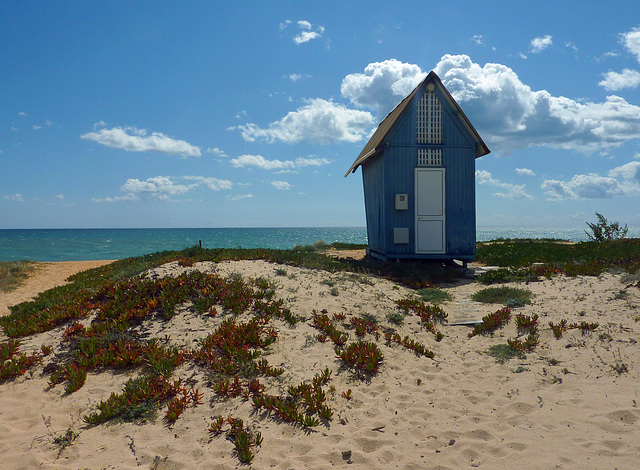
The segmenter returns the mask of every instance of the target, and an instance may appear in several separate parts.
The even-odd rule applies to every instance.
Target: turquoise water
[[[178,250],[199,244],[206,248],[265,248],[288,249],[298,245],[308,245],[322,239],[325,243],[343,242],[348,243],[367,243],[366,227],[315,228],[235,228],[181,229],[82,229],[0,230],[0,261],[30,260],[39,261],[69,261],[111,259],[119,259],[167,250]],[[555,238],[582,242],[587,239],[583,228],[477,227],[477,241],[485,241],[500,238]],[[640,237],[640,229],[629,229],[629,237]]]
[[[196,229],[80,229],[0,230],[0,261],[30,260],[39,261],[74,261],[85,260],[118,259],[168,250],[179,250],[199,244],[206,248],[263,248],[288,249],[298,245],[308,245],[322,239],[325,243],[341,242],[350,243],[367,243],[366,230],[363,226],[355,228],[238,228]]]

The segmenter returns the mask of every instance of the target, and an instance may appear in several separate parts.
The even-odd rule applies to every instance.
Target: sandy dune
[[[535,293],[533,304],[513,311],[541,317],[540,345],[524,359],[513,359],[502,364],[487,354],[488,347],[516,337],[514,322],[491,336],[468,337],[469,327],[443,325],[444,338],[441,342],[419,325],[417,316],[408,317],[397,332],[419,340],[435,352],[435,360],[417,356],[405,348],[377,341],[385,356],[379,373],[364,381],[340,365],[331,343],[318,343],[311,319],[313,309],[352,316],[367,313],[377,316],[382,327],[392,327],[385,316],[396,311],[395,301],[413,294],[410,290],[378,277],[279,266],[258,260],[219,263],[199,263],[187,269],[171,262],[147,274],[159,277],[193,269],[271,279],[292,312],[307,319],[294,328],[274,319],[280,338],[270,347],[269,362],[287,369],[281,379],[265,379],[269,393],[284,393],[289,385],[301,383],[327,367],[332,371],[333,395],[329,394],[328,403],[335,413],[332,420],[309,432],[256,412],[249,401],[239,398],[220,401],[209,386],[206,373],[192,364],[181,366],[174,375],[191,379],[204,395],[204,404],[187,410],[170,428],[161,422],[85,427],[81,418],[140,371],[89,374],[84,388],[67,396],[60,385],[49,390],[43,365],[12,382],[0,384],[0,457],[3,469],[121,469],[132,468],[181,469],[229,469],[242,467],[233,453],[233,444],[223,437],[211,439],[206,430],[213,415],[240,417],[265,437],[250,468],[356,468],[449,469],[472,468],[501,469],[635,469],[640,451],[640,347],[640,289],[622,281],[621,275],[573,278],[561,277],[520,286]],[[154,336],[170,335],[176,346],[192,347],[221,321],[220,317],[204,319],[186,307],[168,322],[146,326]],[[441,287],[453,294],[453,301],[441,305],[451,319],[461,312],[478,318],[502,306],[473,303],[469,295],[484,287],[471,281]],[[597,322],[601,325],[592,334],[569,331],[555,340],[547,324],[559,320]],[[21,351],[37,350],[41,344],[58,345],[61,328],[22,340]],[[79,436],[63,450],[53,440],[70,430]],[[28,284],[11,299],[26,299],[38,292],[34,284]],[[55,278],[50,270],[48,287],[62,281]],[[350,401],[341,396],[350,388],[354,395]],[[2,308],[16,301],[2,298]]]

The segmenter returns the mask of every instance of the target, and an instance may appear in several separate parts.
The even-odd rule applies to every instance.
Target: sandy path
[[[9,307],[30,300],[42,292],[57,286],[65,284],[67,278],[76,273],[101,266],[113,262],[112,260],[99,260],[95,261],[71,261],[47,263],[38,263],[36,269],[29,277],[26,282],[15,290],[8,293],[0,293],[0,316],[10,314]]]

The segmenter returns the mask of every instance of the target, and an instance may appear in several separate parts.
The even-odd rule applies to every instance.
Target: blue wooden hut
[[[362,168],[369,251],[370,256],[381,260],[408,259],[461,260],[465,264],[475,256],[476,242],[475,181],[475,159],[490,153],[488,148],[454,99],[436,74],[432,71],[411,93],[396,106],[382,122],[345,175]]]

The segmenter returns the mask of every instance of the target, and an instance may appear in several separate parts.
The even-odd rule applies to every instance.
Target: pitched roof
[[[355,172],[360,165],[380,151],[382,142],[394,126],[423,85],[427,83],[434,83],[441,91],[464,125],[476,142],[476,158],[489,154],[490,151],[462,110],[446,88],[445,88],[437,74],[432,71],[427,76],[417,87],[394,108],[380,124],[372,136],[349,169],[344,176],[347,177],[351,172]]]

